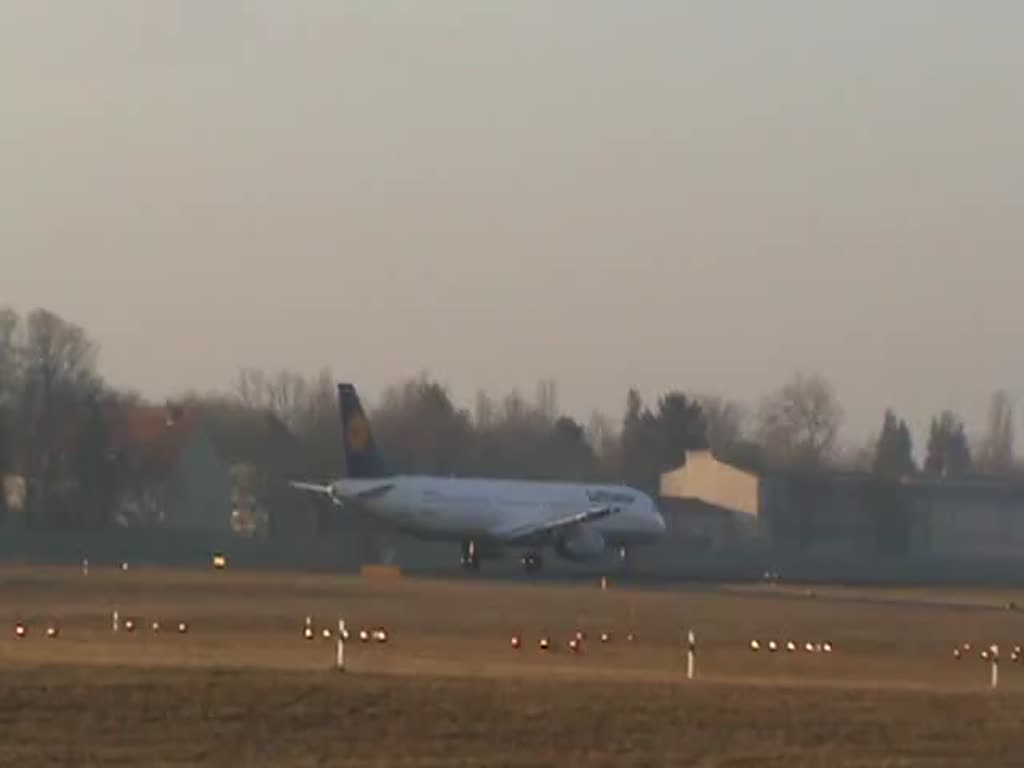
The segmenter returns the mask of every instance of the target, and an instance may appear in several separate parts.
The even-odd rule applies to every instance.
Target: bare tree
[[[540,419],[548,426],[553,426],[559,416],[557,383],[552,379],[543,379],[537,383],[537,388],[535,412]]]
[[[20,325],[20,320],[16,312],[9,308],[0,308],[0,407],[11,405],[16,398],[19,386],[21,359],[21,347],[18,336]]]
[[[341,440],[336,383],[330,369],[324,369],[308,383],[306,398],[299,412],[294,429],[295,433],[308,453],[312,471],[319,476],[335,476],[343,469],[344,453]]]
[[[269,398],[267,392],[267,378],[265,372],[259,369],[247,367],[239,371],[233,387],[234,393],[240,403],[247,408],[255,410],[261,410],[268,407]]]
[[[591,416],[586,428],[586,439],[600,461],[610,469],[618,465],[620,459],[619,436],[612,422],[605,414],[595,411]]]
[[[277,372],[269,379],[268,386],[269,409],[283,422],[294,430],[301,422],[304,410],[309,406],[311,385],[302,375],[291,371],[282,370]]]
[[[746,410],[740,403],[713,395],[700,395],[695,398],[704,418],[708,444],[713,451],[721,452],[739,444],[744,438],[744,424],[747,418]]]
[[[531,405],[518,390],[514,390],[505,395],[502,401],[498,419],[493,428],[502,432],[520,434],[533,432],[538,434],[544,432],[553,426],[553,421],[549,419],[549,413],[544,410],[549,406],[540,398],[541,402],[535,405]]]
[[[799,372],[778,391],[764,400],[758,414],[758,437],[770,459],[789,465],[820,466],[828,463],[832,456],[843,415],[842,409],[829,382],[819,374],[806,375]]]
[[[38,309],[31,312],[26,321],[23,378],[22,423],[25,453],[32,482],[30,493],[30,516],[38,508],[48,510],[51,504],[51,489],[57,475],[60,452],[58,443],[61,425],[73,423],[78,407],[87,398],[95,395],[101,386],[96,371],[97,347],[79,326],[67,322],[48,310]]]
[[[402,465],[413,471],[446,474],[458,473],[463,471],[473,451],[473,430],[468,412],[456,408],[446,386],[422,375],[386,390],[379,407],[374,410],[374,420],[379,438],[384,449]]]
[[[324,371],[317,378],[307,378],[299,373],[285,369],[269,372],[254,368],[243,368],[236,378],[233,388],[235,398],[239,404],[250,410],[266,411],[278,419],[294,432],[301,432],[310,428],[311,412],[314,416],[321,412],[323,395],[328,391],[334,403],[334,385],[332,381],[323,382]]]
[[[496,423],[498,407],[490,396],[485,391],[479,390],[476,396],[473,420],[474,427],[479,431],[491,429]]]
[[[976,466],[983,472],[991,474],[1005,474],[1013,471],[1015,462],[1014,451],[1014,411],[1009,395],[1001,390],[993,393],[989,413],[987,431],[981,443]]]
[[[0,308],[0,520],[6,519],[6,505],[5,478],[9,471],[13,462],[14,440],[14,426],[13,422],[15,405],[20,387],[20,350],[16,340],[20,322],[17,313],[8,308]]]
[[[841,445],[837,445],[833,454],[833,462],[839,468],[850,471],[869,472],[874,468],[877,451],[877,438],[867,438],[863,442]]]

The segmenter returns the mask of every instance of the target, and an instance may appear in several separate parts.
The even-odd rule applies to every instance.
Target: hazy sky
[[[948,0],[686,2],[682,0],[351,0],[288,2],[277,0],[0,0],[0,299],[23,311],[41,304],[82,325],[102,344],[102,368],[110,379],[158,398],[188,387],[225,387],[241,364],[314,370],[326,365],[373,396],[384,385],[423,369],[444,380],[467,405],[477,387],[503,392],[554,376],[564,408],[584,419],[594,407],[619,415],[630,384],[650,398],[672,386],[754,400],[802,367],[831,377],[848,410],[850,432],[867,433],[891,404],[920,426],[933,410],[952,406],[980,426],[993,387],[1024,395],[1024,46],[1024,2]]]

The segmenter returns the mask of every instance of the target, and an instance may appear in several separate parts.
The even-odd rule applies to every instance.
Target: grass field
[[[499,584],[476,580],[375,582],[327,575],[142,569],[80,571],[13,567],[0,570],[0,677],[2,681],[0,765],[220,765],[229,766],[410,765],[983,766],[1024,765],[1024,665],[1009,663],[1009,651],[1024,640],[1024,613],[1006,607],[1024,599],[1011,591],[801,589],[729,587],[639,591],[593,585]],[[307,614],[319,629],[344,618],[349,629],[385,627],[388,643],[346,643],[346,673],[334,672],[335,641],[301,637]],[[752,639],[834,644],[834,653],[753,653],[748,645]],[[989,690],[989,673],[977,650],[995,641],[1003,650],[998,691]],[[685,680],[685,631],[698,635],[697,680]],[[581,654],[571,653],[566,644],[578,629],[586,633]],[[967,641],[975,646],[968,658],[955,663],[951,650]],[[112,633],[111,611],[118,609],[123,629]],[[43,635],[48,623],[60,627],[56,640]],[[542,634],[552,641],[548,653],[536,647]],[[14,636],[17,621],[27,625],[27,637]],[[123,632],[126,618],[136,619],[136,631]],[[509,645],[514,633],[524,640],[519,651]],[[188,634],[177,634],[178,621],[188,622]]]

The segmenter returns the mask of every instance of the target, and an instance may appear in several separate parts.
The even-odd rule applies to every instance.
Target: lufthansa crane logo
[[[368,441],[368,428],[365,419],[362,414],[357,412],[350,418],[347,431],[347,434],[350,446],[356,451],[360,451],[364,449]]]

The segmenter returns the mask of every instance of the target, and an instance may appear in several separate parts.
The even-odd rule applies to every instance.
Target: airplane
[[[461,542],[463,568],[478,571],[481,559],[498,559],[506,547],[527,550],[520,560],[528,573],[539,572],[544,564],[539,550],[550,546],[563,559],[575,562],[594,561],[615,548],[623,559],[629,546],[654,542],[665,533],[665,521],[650,496],[629,486],[578,483],[396,474],[391,471],[378,449],[355,387],[349,383],[339,383],[338,398],[347,476],[324,484],[296,481],[289,483],[293,488],[326,496],[334,505],[370,514],[390,528],[422,540]]]

